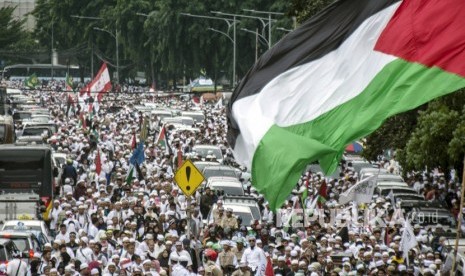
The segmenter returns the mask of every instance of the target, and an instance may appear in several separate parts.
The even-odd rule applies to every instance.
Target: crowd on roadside
[[[340,205],[337,200],[341,194],[356,183],[358,175],[350,161],[343,163],[339,178],[324,178],[321,173],[309,171],[303,173],[300,181],[281,209],[272,211],[263,197],[249,183],[244,183],[248,193],[257,199],[261,214],[261,220],[241,221],[234,216],[234,210],[222,207],[222,198],[208,190],[196,193],[189,204],[173,179],[178,165],[178,158],[199,160],[192,149],[194,145],[205,144],[220,146],[224,155],[232,156],[226,139],[227,127],[225,108],[215,102],[199,104],[176,97],[158,97],[133,87],[123,88],[123,93],[107,93],[99,104],[84,95],[72,94],[72,102],[62,82],[51,82],[42,90],[25,90],[25,94],[33,96],[41,106],[48,107],[59,132],[46,140],[56,152],[67,154],[67,162],[63,169],[62,186],[57,190],[53,205],[48,215],[53,240],[29,262],[29,275],[154,275],[235,275],[280,275],[285,276],[314,275],[439,275],[451,268],[450,247],[440,225],[427,229],[418,224],[412,225],[417,245],[406,254],[402,250],[402,237],[406,221],[395,216],[395,208],[388,197],[374,196],[372,203],[357,205]],[[457,179],[436,171],[429,173],[412,173],[406,181],[428,200],[445,202],[454,215],[458,216],[460,188]],[[205,121],[195,125],[196,131],[165,128],[168,145],[157,140],[164,126],[159,117],[134,110],[134,105],[150,102],[160,107],[181,110],[201,110],[206,115]],[[326,217],[298,224],[284,224],[302,207],[307,210],[319,209]],[[144,161],[135,166],[131,160],[137,144],[144,143]],[[363,215],[366,210],[375,210],[384,214],[377,223],[368,223]],[[333,221],[330,214],[337,209],[350,213],[352,219],[348,220],[343,215]],[[395,163],[381,161],[376,164],[394,172],[400,171]],[[205,222],[206,215],[213,211],[214,222]],[[325,197],[317,194],[325,185]],[[147,128],[146,137],[141,137],[142,128]],[[23,88],[20,82],[8,85]],[[321,198],[315,207],[315,197]],[[8,275],[20,276],[14,271]],[[219,207],[211,211],[213,205]]]

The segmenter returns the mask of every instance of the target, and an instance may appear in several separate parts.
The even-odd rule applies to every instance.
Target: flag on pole
[[[465,58],[465,30],[464,26],[465,0],[376,0],[343,0],[335,2],[279,41],[256,62],[234,91],[228,109],[228,139],[238,162],[252,169],[253,186],[269,200],[271,209],[279,208],[295,186],[302,172],[308,164],[318,160],[326,174],[335,170],[346,145],[376,130],[387,118],[421,105],[433,99],[453,92],[465,86],[465,67],[462,62]]]
[[[126,183],[126,185],[131,185],[132,181],[134,178],[134,166],[132,165],[131,164],[130,169],[125,181]]]
[[[305,180],[305,184],[304,186],[305,188],[302,194],[301,198],[302,208],[305,209],[306,207],[306,203],[305,205],[306,200],[308,197],[308,180]]]
[[[66,74],[66,78],[65,83],[66,87],[66,91],[74,91],[74,85],[72,76],[70,76],[67,72]]]
[[[339,200],[339,204],[345,204],[351,201],[355,201],[357,204],[364,203],[371,203],[376,183],[375,181],[377,176],[374,175],[362,180],[358,182],[346,191],[340,195]]]
[[[145,161],[144,148],[144,142],[142,141],[141,140],[136,148],[133,152],[133,154],[130,159],[130,164],[134,165],[134,167],[137,163],[139,165],[141,164]]]
[[[265,271],[265,276],[272,276],[276,275],[274,273],[273,266],[270,256],[268,256],[266,257],[267,261]]]
[[[169,142],[166,135],[166,128],[164,124],[161,129],[158,137],[155,143],[165,148],[165,153],[170,155],[171,153],[172,155],[172,150],[169,144]]]
[[[417,242],[416,237],[410,224],[407,218],[405,221],[404,228],[399,248],[403,253],[403,257],[408,263],[408,252],[413,248],[417,246]]]
[[[97,175],[101,175],[100,174],[102,170],[102,162],[100,154],[100,150],[101,149],[97,148],[97,152],[95,160],[96,170]]]
[[[326,203],[328,195],[327,192],[327,186],[326,181],[323,181],[319,189],[317,197],[318,197],[317,204],[318,202],[318,206],[320,209],[322,205]]]
[[[136,147],[137,142],[136,138],[136,134],[134,132],[132,137],[131,144],[131,148],[133,151]]]
[[[139,140],[145,141],[147,139],[148,133],[149,123],[149,119],[148,117],[144,117],[142,124],[142,125],[139,137],[141,139]]]
[[[91,82],[82,89],[81,90],[81,97],[84,92],[87,92],[89,96],[93,95],[91,96],[95,99],[96,97],[99,103],[100,103],[103,96],[106,92],[110,91],[112,87],[110,77],[109,71],[107,67],[106,63],[103,63],[100,69],[97,74]]]
[[[37,76],[34,72],[29,78],[28,77],[25,83],[26,86],[32,89],[36,89],[35,88],[39,83],[39,81]]]

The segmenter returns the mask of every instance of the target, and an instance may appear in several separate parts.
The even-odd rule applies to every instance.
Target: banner
[[[404,225],[404,230],[402,236],[399,248],[403,253],[403,257],[407,262],[408,255],[408,251],[417,246],[417,241],[412,228],[407,218]]]
[[[339,204],[345,204],[351,201],[355,201],[357,204],[364,203],[371,203],[373,195],[376,184],[376,176],[371,176],[357,183],[339,196]]]

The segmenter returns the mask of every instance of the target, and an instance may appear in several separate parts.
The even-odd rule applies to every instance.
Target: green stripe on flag
[[[126,185],[131,185],[132,181],[134,178],[133,174],[134,172],[134,168],[135,167],[131,166],[130,170],[126,179]]]
[[[252,164],[252,178],[256,189],[265,196],[273,210],[280,207],[295,186],[302,172],[309,163],[319,160],[324,172],[329,173],[335,170],[346,145],[351,142],[367,135],[377,129],[387,117],[412,109],[433,99],[453,92],[465,86],[465,78],[444,71],[436,67],[432,68],[398,59],[385,66],[359,95],[347,102],[331,110],[312,121],[287,127],[272,126],[261,140],[254,154]]]

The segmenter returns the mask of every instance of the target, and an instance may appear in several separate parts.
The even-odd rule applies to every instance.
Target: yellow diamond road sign
[[[186,196],[190,196],[194,193],[204,180],[204,177],[198,169],[194,165],[190,160],[186,160],[182,165],[176,172],[175,177],[175,181],[180,188]]]

